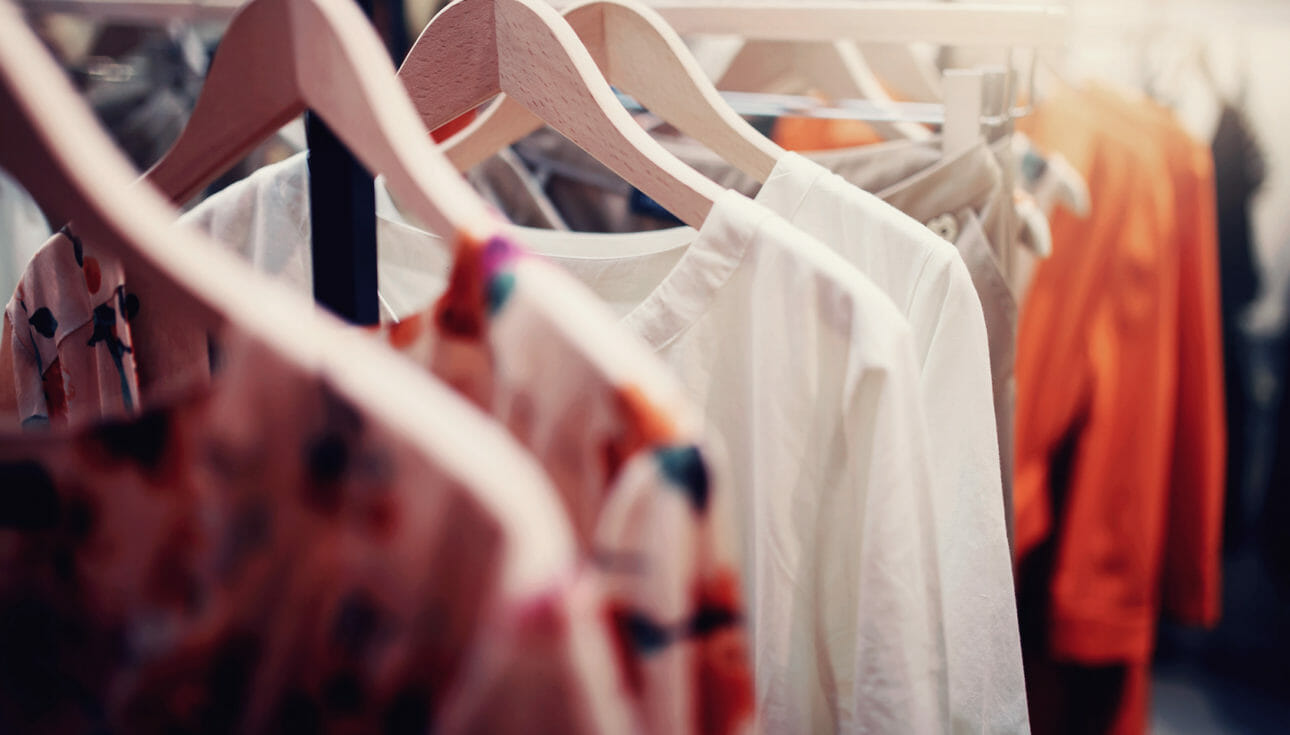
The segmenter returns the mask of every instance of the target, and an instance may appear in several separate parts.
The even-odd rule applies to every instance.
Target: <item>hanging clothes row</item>
[[[940,129],[915,122],[777,119],[760,130],[733,110],[665,16],[692,32],[747,22],[744,7],[666,16],[630,0],[592,0],[556,10],[542,0],[457,0],[436,14],[394,69],[384,45],[352,0],[248,0],[228,24],[183,133],[142,176],[134,176],[12,6],[0,0],[2,167],[26,188],[55,233],[0,229],[13,252],[33,251],[7,305],[0,349],[0,405],[12,422],[0,452],[0,730],[31,732],[159,730],[642,733],[1027,733],[1048,721],[1047,665],[1070,651],[1033,645],[1016,597],[1051,588],[1053,607],[1132,618],[1143,636],[1155,622],[1154,589],[1196,623],[1212,623],[1221,485],[1221,387],[1215,404],[1210,315],[1204,158],[1172,131],[1168,151],[1142,152],[1172,183],[1147,198],[1150,225],[1119,251],[1105,201],[1130,201],[1060,126],[1071,103],[1055,95],[1014,135],[1016,72],[965,68],[945,75]],[[1117,535],[1133,574],[1088,582],[1102,597],[1062,597],[1095,553],[1033,571],[1042,549],[1097,540],[1102,529],[1065,519],[1077,493],[1094,508],[1125,484],[1091,479],[1052,499],[1054,442],[1109,442],[1080,401],[1136,412],[1133,371],[1159,400],[1133,417],[1161,440],[1142,453],[1134,529],[1150,524],[1158,552]],[[727,67],[751,93],[895,99],[867,72],[858,46],[810,23],[758,30]],[[375,180],[343,176],[310,149],[268,165],[178,211],[256,146],[308,110]],[[1006,46],[1051,44],[1062,13],[910,4],[909,17],[934,18],[928,42],[961,41],[963,23],[1016,19],[974,42]],[[1139,666],[1151,648],[1138,636],[1120,646],[1055,616],[1041,630]],[[1106,93],[1099,124],[1171,125]],[[867,16],[907,28],[891,6],[830,9],[858,27]],[[337,309],[322,278],[380,313]],[[1111,298],[1091,295],[1104,267],[1127,281]],[[1051,305],[1089,302],[1077,320]],[[1134,316],[1152,331],[1111,329]],[[1116,412],[1109,433],[1135,430]],[[1158,290],[1137,290],[1144,267]],[[614,90],[646,110],[632,116]],[[846,80],[811,80],[840,67]]]

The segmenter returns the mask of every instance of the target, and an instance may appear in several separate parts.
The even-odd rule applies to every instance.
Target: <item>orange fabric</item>
[[[829,150],[881,143],[883,139],[871,125],[859,120],[848,120],[790,117],[782,117],[776,120],[772,132],[772,140],[787,150],[799,151]]]
[[[1164,145],[1175,191],[1180,267],[1177,414],[1162,598],[1163,610],[1184,623],[1211,626],[1218,622],[1221,590],[1220,558],[1226,450],[1216,199],[1213,162],[1209,148],[1190,137],[1167,110],[1150,103],[1133,105],[1107,89],[1092,89],[1105,104],[1149,127]]]
[[[432,140],[437,143],[441,143],[447,140],[473,122],[477,115],[477,111],[472,109],[453,119],[432,131],[431,132]]]
[[[1043,607],[1041,654],[1054,661],[1089,666],[1129,665],[1115,717],[1114,732],[1142,732],[1145,728],[1147,684],[1137,670],[1149,665],[1160,608],[1192,623],[1210,624],[1217,620],[1224,450],[1223,403],[1213,173],[1207,150],[1189,138],[1166,111],[1103,89],[1064,92],[1041,108],[1021,126],[1043,148],[1062,153],[1086,177],[1093,199],[1092,215],[1085,221],[1059,210],[1052,218],[1054,255],[1040,265],[1020,321],[1017,367],[1018,384],[1015,504],[1018,560],[1024,561],[1041,548],[1046,562],[1037,573],[1047,575],[1042,601],[1022,600]]]

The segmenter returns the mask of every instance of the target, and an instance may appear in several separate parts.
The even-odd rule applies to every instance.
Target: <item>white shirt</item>
[[[989,349],[983,311],[969,272],[954,246],[896,208],[801,155],[788,152],[778,163],[754,199],[831,247],[862,272],[893,301],[910,323],[918,360],[930,442],[952,718],[955,732],[1015,733],[1029,730],[1014,588],[1003,503]]]
[[[744,549],[744,582],[750,611],[759,724],[765,732],[945,732],[950,729],[930,463],[918,365],[909,326],[888,297],[837,255],[766,209],[733,192],[719,198],[702,228],[622,235],[594,235],[518,230],[519,239],[569,270],[601,297],[670,365],[725,440],[733,470]],[[189,215],[256,262],[308,288],[307,206],[302,157],[253,179]],[[378,197],[381,296],[396,314],[415,299],[423,307],[427,283],[443,275],[420,261],[434,237],[402,222],[386,197]],[[255,207],[273,198],[287,205],[275,212]]]

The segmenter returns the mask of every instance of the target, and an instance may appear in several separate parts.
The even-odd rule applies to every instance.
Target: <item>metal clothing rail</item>
[[[1007,4],[869,1],[758,2],[754,0],[732,1],[640,0],[657,11],[680,34],[716,34],[740,36],[747,40],[814,41],[836,39],[880,43],[902,43],[925,42],[950,46],[1049,47],[1064,45],[1069,29],[1067,9],[1053,5],[1024,6]],[[576,0],[551,0],[558,7],[570,6]]]
[[[893,122],[911,122],[942,126],[945,120],[945,105],[938,103],[897,102],[856,99],[841,99],[825,101],[810,96],[721,90],[720,94],[733,110],[742,115],[778,117],[786,116],[807,118]],[[637,100],[617,91],[619,101],[632,112],[647,111]],[[981,124],[994,125],[1006,123],[1007,115],[981,117]]]
[[[99,20],[166,22],[174,20],[187,21],[228,21],[247,0],[22,0],[21,4],[26,11],[40,13],[66,13]]]

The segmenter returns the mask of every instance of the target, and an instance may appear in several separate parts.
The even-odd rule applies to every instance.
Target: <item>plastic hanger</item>
[[[427,127],[433,130],[503,92],[560,132],[687,224],[700,226],[723,189],[672,155],[642,129],[618,101],[589,54],[567,22],[543,0],[460,0],[438,13],[412,47],[399,72]]]
[[[563,14],[609,82],[635,99],[656,116],[704,144],[742,172],[764,183],[785,151],[754,128],[729,106],[699,67],[681,39],[653,10],[629,0],[595,0],[568,7]],[[510,97],[503,95],[473,124],[443,144],[446,155],[461,170],[467,170],[503,148],[543,126],[543,122]]]
[[[717,83],[718,88],[736,91],[792,93],[817,92],[831,99],[865,99],[880,103],[893,103],[893,99],[868,66],[855,43],[849,40],[802,41],[798,40],[749,40],[741,48]],[[882,137],[896,139],[924,140],[931,136],[931,131],[916,123],[901,121],[892,122],[875,120],[868,123]]]
[[[496,220],[431,142],[371,25],[353,0],[252,0],[239,11],[226,31],[188,125],[166,155],[145,174],[145,178],[176,202],[185,202],[254,147],[308,107],[320,116],[370,172],[385,174],[391,192],[423,223],[442,233],[463,233],[481,241],[497,231]]]

